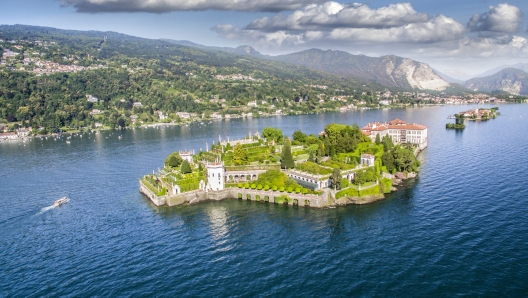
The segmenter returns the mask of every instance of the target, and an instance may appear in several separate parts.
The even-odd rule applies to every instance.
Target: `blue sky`
[[[443,1],[424,0],[407,2],[387,1],[373,1],[361,3],[315,0],[185,0],[9,0],[0,6],[0,24],[23,24],[45,26],[67,29],[113,31],[149,38],[183,39],[207,45],[230,46],[249,44],[261,52],[269,54],[287,53],[312,48],[343,50],[355,54],[374,56],[393,54],[425,62],[442,71],[459,70],[474,74],[501,65],[528,61],[528,4],[526,0],[517,0],[505,2],[447,0]]]

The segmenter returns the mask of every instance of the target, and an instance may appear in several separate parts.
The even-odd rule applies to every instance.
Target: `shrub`
[[[277,191],[277,187],[275,184],[272,188],[273,191]]]
[[[293,189],[292,187],[288,187],[286,191],[289,193],[290,193],[294,190]]]
[[[264,188],[264,190],[269,190],[270,189],[269,185],[265,185]]]
[[[241,183],[239,183],[238,182],[237,187],[242,188],[243,186],[243,184]]]
[[[295,188],[295,192],[298,193],[302,192],[301,191],[301,189],[299,188]]]
[[[285,187],[281,186],[279,189],[280,192],[284,192],[285,191]]]
[[[260,184],[257,185],[257,190],[262,190],[263,186]]]
[[[248,189],[250,187],[249,183],[245,183],[244,186],[245,189]]]
[[[256,187],[256,184],[251,184],[250,188],[251,186],[251,189],[256,189],[257,185]]]
[[[157,196],[163,196],[167,193],[167,189],[165,187],[161,189],[157,194]]]

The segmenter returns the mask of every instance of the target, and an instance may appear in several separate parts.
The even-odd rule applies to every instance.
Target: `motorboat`
[[[54,207],[58,207],[70,201],[69,200],[67,197],[63,197],[55,201],[53,205]]]

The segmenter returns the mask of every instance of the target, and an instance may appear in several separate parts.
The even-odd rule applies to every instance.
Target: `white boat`
[[[70,201],[69,200],[67,197],[63,197],[59,199],[54,202],[53,206],[56,207],[57,207]]]

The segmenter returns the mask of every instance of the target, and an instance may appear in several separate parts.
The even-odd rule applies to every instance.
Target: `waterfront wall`
[[[158,196],[150,191],[140,182],[140,192],[147,196],[156,206],[160,206],[165,205],[170,206],[174,206],[186,204],[195,204],[200,202],[212,200],[217,201],[228,199],[239,198],[246,200],[257,201],[257,196],[259,197],[259,201],[264,202],[275,203],[276,198],[282,196],[286,196],[291,200],[287,200],[289,205],[296,205],[306,207],[322,208],[332,204],[331,196],[328,191],[320,195],[309,195],[272,191],[267,191],[248,189],[234,188],[230,188],[218,191],[210,191],[208,192],[201,190],[192,191],[173,195]]]

